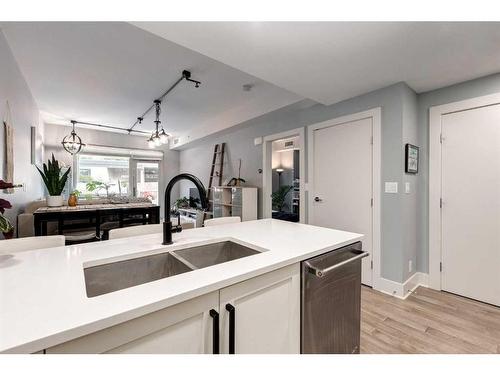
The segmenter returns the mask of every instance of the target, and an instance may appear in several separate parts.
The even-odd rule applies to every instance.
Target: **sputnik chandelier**
[[[64,137],[62,141],[63,148],[69,153],[72,155],[74,155],[80,152],[85,145],[77,134],[75,130],[75,125],[77,122],[73,120],[71,121],[72,125],[72,129],[71,133]]]

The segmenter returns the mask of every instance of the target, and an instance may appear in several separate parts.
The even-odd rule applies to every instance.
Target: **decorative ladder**
[[[213,199],[213,188],[214,178],[218,178],[218,186],[222,186],[223,169],[224,161],[225,143],[223,143],[214,145],[214,150],[212,162],[210,172],[209,183],[207,191],[208,211],[214,210],[212,205]],[[204,221],[206,216],[206,212],[204,215]]]

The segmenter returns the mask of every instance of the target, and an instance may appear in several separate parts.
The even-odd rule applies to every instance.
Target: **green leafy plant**
[[[71,194],[76,195],[74,196],[79,197],[81,194],[82,193],[78,190],[76,189],[72,191]]]
[[[285,206],[285,201],[287,196],[290,192],[292,190],[293,186],[288,185],[284,185],[279,187],[276,191],[271,194],[273,210],[274,209],[278,211],[282,211],[284,206]]]
[[[174,205],[176,209],[183,208],[188,208],[189,206],[189,200],[188,198],[184,196],[185,197],[180,198],[175,201]]]
[[[6,209],[13,208],[10,202],[4,199],[0,199],[0,232],[3,233],[5,238],[12,238],[14,228],[8,219],[3,215]],[[13,188],[13,183],[8,183],[0,179],[0,190]]]
[[[14,229],[14,228],[10,222],[6,217],[1,214],[0,215],[0,231],[3,233],[8,233]]]
[[[90,180],[90,181],[86,183],[86,187],[87,191],[92,192],[94,192],[94,190],[97,194],[100,190],[105,189],[106,191],[106,196],[109,197],[109,189],[111,186],[111,184],[107,184],[103,182],[95,180]]]
[[[63,191],[66,184],[69,173],[71,169],[69,166],[66,172],[62,173],[62,167],[60,167],[58,162],[55,158],[53,153],[52,155],[52,160],[48,160],[47,164],[43,163],[43,171],[36,167],[40,174],[47,188],[49,195],[53,196],[57,196],[61,195]]]

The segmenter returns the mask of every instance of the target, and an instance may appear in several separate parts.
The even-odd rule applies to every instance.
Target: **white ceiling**
[[[427,91],[500,71],[500,23],[445,23],[409,22],[405,23],[363,22],[209,22],[139,22],[134,24],[153,33],[300,95],[327,105],[402,81],[418,92]]]
[[[31,22],[27,23],[4,23],[0,24],[14,55],[40,109],[49,122],[68,124],[70,119],[114,125],[126,128],[159,96],[179,78],[183,69],[191,70],[193,79],[203,81],[199,89],[184,81],[165,100],[162,107],[162,118],[166,131],[187,141],[226,128],[303,99],[299,96],[255,77],[126,23],[105,22],[101,23],[55,23]],[[149,116],[137,129],[150,131],[153,127],[153,117]],[[253,90],[247,92],[242,90],[243,84],[254,84]]]

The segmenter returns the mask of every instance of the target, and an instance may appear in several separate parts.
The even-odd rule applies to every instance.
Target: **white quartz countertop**
[[[35,352],[213,291],[361,240],[363,236],[359,234],[269,219],[186,230],[173,235],[174,245],[162,246],[162,234],[156,234],[78,245],[24,252],[11,255],[0,255],[0,352],[25,353]],[[258,254],[91,298],[87,298],[83,269],[88,266],[100,264],[231,239],[263,252]]]

